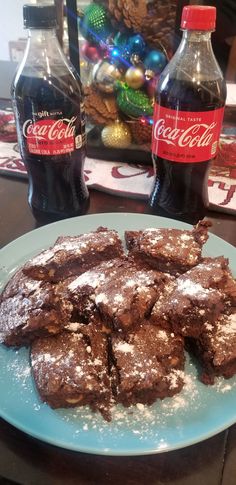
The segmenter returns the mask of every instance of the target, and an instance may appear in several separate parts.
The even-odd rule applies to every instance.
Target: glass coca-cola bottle
[[[28,173],[29,182],[28,201],[35,218],[41,222],[48,222],[83,214],[88,209],[89,195],[85,184],[83,169],[85,154],[85,121],[82,89],[80,79],[77,73],[62,51],[56,35],[56,17],[54,5],[25,5],[23,9],[24,25],[28,30],[28,40],[24,56],[13,81],[12,88],[12,97],[17,129],[20,152]]]
[[[213,52],[211,42],[211,32],[215,29],[216,11],[214,6],[185,6],[182,13],[181,26],[183,33],[183,38],[175,54],[160,76],[156,91],[152,143],[152,154],[155,173],[154,184],[149,202],[153,213],[160,215],[181,220],[194,224],[204,217],[208,201],[208,192],[207,187],[210,162],[216,155],[223,116],[226,96],[226,86],[221,72]]]

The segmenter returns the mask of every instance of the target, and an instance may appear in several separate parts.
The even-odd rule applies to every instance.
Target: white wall
[[[0,0],[0,7],[2,4],[0,19],[0,60],[9,60],[9,48],[8,44],[9,40],[18,40],[19,37],[26,37],[26,33],[23,28],[23,22],[22,9],[24,4],[27,3],[25,0]]]
[[[23,28],[23,5],[27,3],[35,3],[35,0],[0,0],[0,60],[10,60],[8,41],[16,41],[20,38],[24,38],[27,37],[27,33]]]

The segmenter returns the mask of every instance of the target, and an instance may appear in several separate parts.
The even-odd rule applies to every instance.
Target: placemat
[[[147,199],[151,191],[154,179],[153,168],[148,166],[143,166],[119,161],[115,162],[86,158],[84,167],[86,183],[90,187],[99,190],[117,195],[134,198]],[[212,165],[208,182],[208,188],[210,208],[216,210],[236,214],[236,141],[234,136],[224,139],[224,135],[221,137],[219,155]],[[0,116],[0,174],[4,175],[27,178],[27,173],[19,153],[17,142],[12,142],[16,137],[12,128],[9,112],[5,114],[1,111]],[[1,124],[1,118],[5,123]]]

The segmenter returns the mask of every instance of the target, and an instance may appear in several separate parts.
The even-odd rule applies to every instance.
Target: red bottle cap
[[[189,30],[215,30],[216,14],[216,8],[211,6],[190,5],[183,8],[181,22],[181,28]]]

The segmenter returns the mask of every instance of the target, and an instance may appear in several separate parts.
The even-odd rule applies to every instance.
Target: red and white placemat
[[[130,164],[121,162],[113,162],[94,159],[86,158],[84,170],[87,185],[92,188],[117,195],[134,198],[147,199],[151,191],[153,180],[153,167]],[[208,182],[209,200],[211,206],[216,210],[236,214],[236,164],[231,167],[213,166],[210,173]],[[19,154],[17,143],[10,143],[0,142],[0,174],[10,175],[27,178],[27,172]]]

